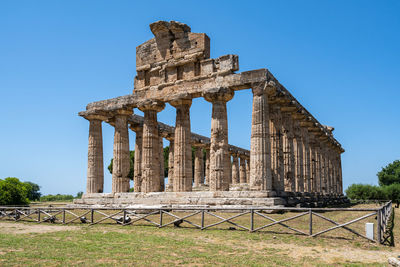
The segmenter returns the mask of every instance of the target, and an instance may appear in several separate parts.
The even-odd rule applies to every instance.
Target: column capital
[[[153,100],[150,99],[143,101],[138,104],[138,106],[139,110],[143,111],[148,110],[153,110],[157,112],[158,112],[162,111],[165,107],[165,103],[163,101],[157,100]]]
[[[190,98],[180,98],[176,99],[169,101],[169,105],[170,104],[174,107],[176,108],[177,107],[184,105],[188,105],[190,107],[192,103],[192,99]]]
[[[85,111],[86,112],[81,112],[78,114],[87,120],[90,121],[95,120],[106,121],[108,120],[110,116],[105,112],[103,112],[89,113]]]
[[[260,95],[265,94],[271,91],[275,91],[277,87],[275,82],[273,81],[265,81],[267,82],[262,82],[252,83],[251,86],[253,94],[254,95]]]
[[[229,88],[222,87],[217,89],[209,91],[203,94],[204,99],[209,102],[213,103],[214,102],[225,102],[229,101],[233,98],[234,94],[234,92],[233,90]]]
[[[142,132],[143,130],[143,125],[135,123],[131,123],[129,127],[131,130],[137,133],[138,132]]]

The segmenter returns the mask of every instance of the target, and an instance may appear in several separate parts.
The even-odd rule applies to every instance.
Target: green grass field
[[[122,265],[135,266],[212,266],[216,265],[223,266],[387,266],[387,258],[391,256],[400,256],[399,244],[400,236],[395,226],[396,247],[385,247],[358,237],[344,230],[336,230],[315,238],[294,234],[288,229],[278,226],[271,227],[261,232],[251,233],[240,230],[226,230],[233,225],[225,223],[217,227],[201,231],[185,223],[180,228],[172,227],[159,228],[141,223],[139,225],[121,226],[109,221],[103,224],[89,226],[76,223],[68,225],[27,222],[15,222],[0,220],[0,266],[62,266],[66,265],[97,266]],[[331,212],[323,215],[344,223],[363,214]],[[302,217],[286,224],[297,228],[306,230],[308,226],[306,217]],[[372,217],[355,224],[352,228],[364,234],[365,222],[374,221]],[[312,221],[316,228],[326,228],[333,225],[316,219]],[[288,213],[283,215],[275,214],[270,216],[278,219],[295,215]],[[240,217],[233,221],[243,224],[248,223],[248,218]],[[398,223],[400,211],[396,209],[396,221]],[[257,218],[256,224],[262,225],[262,218]],[[207,218],[211,224],[213,218]],[[365,207],[368,205],[360,205],[357,207]]]

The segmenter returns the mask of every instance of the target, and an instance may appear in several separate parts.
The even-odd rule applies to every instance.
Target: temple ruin
[[[90,103],[79,115],[89,120],[88,167],[86,192],[81,200],[76,200],[75,204],[100,205],[205,205],[211,206],[240,205],[262,206],[281,205],[317,205],[342,198],[342,184],[341,153],[345,152],[333,135],[333,128],[322,124],[315,119],[266,68],[238,73],[239,68],[238,55],[225,55],[215,59],[210,58],[210,38],[204,33],[193,33],[188,25],[177,22],[158,21],[149,25],[154,37],[136,48],[136,74],[133,93],[121,97]],[[253,95],[250,151],[228,144],[227,104],[238,90],[252,90]],[[191,132],[190,110],[192,99],[201,97],[212,104],[211,133],[209,138]],[[103,193],[104,174],[103,165],[102,121],[111,125],[115,128],[113,156],[112,193]],[[135,132],[134,192],[129,192],[129,129]],[[176,108],[176,125],[170,126],[157,121],[157,113],[163,110],[167,102]],[[169,140],[168,183],[164,184],[163,138]],[[192,169],[192,147],[196,148],[193,173]],[[144,117],[133,114],[136,108],[144,112]]]

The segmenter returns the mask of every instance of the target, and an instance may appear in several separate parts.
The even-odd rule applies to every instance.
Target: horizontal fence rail
[[[392,213],[392,202],[390,201],[377,208],[300,208],[278,207],[252,208],[197,208],[193,207],[171,208],[109,208],[105,207],[93,208],[42,207],[16,207],[0,206],[0,219],[6,220],[35,222],[40,223],[59,223],[63,224],[80,223],[92,225],[109,222],[114,222],[123,226],[132,225],[137,222],[146,222],[160,228],[172,225],[179,228],[182,223],[186,223],[198,229],[203,230],[225,223],[246,231],[255,232],[274,226],[280,226],[296,234],[312,237],[316,237],[339,228],[370,241],[383,244],[388,240],[389,223]],[[372,239],[348,226],[372,216],[376,216],[376,236]],[[346,212],[368,212],[363,215],[344,223],[340,223],[322,214],[333,211]],[[317,218],[329,223],[333,226],[314,232]],[[288,225],[288,222],[302,218],[307,230]],[[281,214],[286,212],[292,212],[299,213],[290,217],[281,219],[273,218],[270,214]],[[195,216],[200,216],[200,220],[195,220]],[[264,223],[256,226],[256,221]],[[242,222],[232,221],[239,218]],[[211,217],[215,221],[209,222]],[[206,216],[209,218],[207,223]]]

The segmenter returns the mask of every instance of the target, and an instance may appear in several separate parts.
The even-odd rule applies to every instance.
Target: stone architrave
[[[176,122],[174,138],[174,172],[173,187],[175,192],[181,192],[192,191],[192,152],[191,143],[190,116],[190,107],[192,102],[191,99],[180,99],[169,102],[170,104],[176,108]]]
[[[252,88],[253,98],[252,115],[251,138],[250,161],[250,189],[258,191],[272,191],[271,160],[270,134],[269,133],[269,114],[267,90],[268,86],[274,86],[274,84],[258,83],[260,84],[253,84]]]
[[[90,116],[85,118],[90,122],[89,129],[88,152],[87,184],[86,193],[102,193],[103,191],[104,178],[103,161],[103,151],[102,128],[102,121],[107,119],[99,116]]]
[[[240,162],[239,169],[239,179],[241,184],[243,184],[247,182],[246,173],[246,165],[245,161],[246,161],[244,157],[239,157]]]
[[[142,147],[142,192],[158,192],[160,189],[160,162],[159,139],[158,132],[157,113],[164,109],[165,105],[162,101],[149,101],[142,103],[139,107],[139,109],[144,112],[143,132]]]
[[[194,186],[197,187],[201,185],[204,185],[204,166],[203,155],[203,151],[202,147],[196,147],[195,155],[194,168]]]
[[[166,190],[171,192],[172,190],[173,192],[173,188],[174,170],[174,140],[173,138],[169,138],[169,146],[168,165],[168,185],[166,186]]]
[[[237,154],[233,154],[232,157],[232,184],[238,184],[240,182],[239,171],[239,165],[238,156]]]
[[[135,141],[135,146],[134,167],[134,192],[141,192],[142,174],[141,168],[142,156],[142,145],[143,131],[143,127],[141,126],[131,125],[131,130],[135,131],[136,136]]]
[[[206,154],[205,159],[205,184],[209,185],[210,169],[210,150],[207,146],[205,149]]]
[[[212,103],[211,135],[210,142],[210,177],[209,179],[210,191],[229,191],[229,174],[231,169],[229,156],[228,145],[228,132],[227,111],[226,102],[232,99],[234,95],[234,91],[227,88],[221,88],[216,92],[208,93],[204,94],[204,97],[207,101]]]
[[[128,124],[127,120],[128,116],[132,114],[132,110],[119,110],[112,120],[112,123],[114,126],[115,131],[114,136],[113,161],[112,180],[112,193],[129,192],[129,184],[130,180],[128,176],[130,169],[130,160],[129,143]]]

